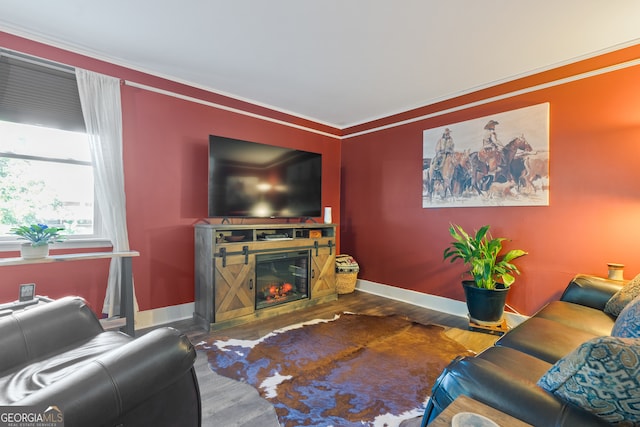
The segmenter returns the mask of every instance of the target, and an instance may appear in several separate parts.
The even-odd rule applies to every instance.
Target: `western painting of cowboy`
[[[423,176],[422,199],[424,208],[501,206],[545,206],[549,204],[549,143],[548,130],[549,104],[545,103],[423,131]]]

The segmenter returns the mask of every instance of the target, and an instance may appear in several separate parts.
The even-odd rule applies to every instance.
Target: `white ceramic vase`
[[[613,263],[608,263],[608,278],[612,280],[624,280],[624,266],[623,264]]]
[[[332,208],[330,207],[325,207],[324,210],[324,223],[329,224],[331,224],[332,220]]]
[[[31,259],[44,258],[48,256],[49,252],[49,246],[47,245],[34,246],[30,243],[23,243],[20,248],[21,257],[25,259]]]

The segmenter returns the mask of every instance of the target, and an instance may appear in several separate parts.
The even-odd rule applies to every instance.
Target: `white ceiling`
[[[605,51],[640,42],[640,1],[636,0],[289,0],[113,0],[97,2],[84,0],[1,0],[0,5],[0,30],[22,36],[224,94],[341,128],[397,113]]]

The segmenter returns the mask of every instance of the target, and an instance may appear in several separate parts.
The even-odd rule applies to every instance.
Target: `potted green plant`
[[[490,225],[483,226],[473,234],[469,234],[461,226],[452,224],[448,230],[454,240],[444,251],[443,257],[453,262],[460,259],[467,267],[472,280],[464,280],[463,285],[470,317],[472,321],[481,325],[496,325],[501,323],[508,290],[515,281],[515,274],[521,274],[512,261],[528,253],[519,249],[512,249],[502,255],[503,243],[507,238],[493,238],[489,232]]]
[[[21,256],[26,259],[41,258],[48,256],[49,250],[49,244],[62,241],[63,237],[59,234],[65,228],[51,227],[45,224],[33,224],[23,226],[15,227],[10,230],[10,234],[18,236],[18,239],[29,241],[21,245]]]

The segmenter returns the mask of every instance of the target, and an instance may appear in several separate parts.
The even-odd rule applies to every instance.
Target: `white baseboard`
[[[360,291],[385,297],[391,299],[465,318],[469,315],[464,301],[460,301],[374,282],[366,280],[358,279],[356,287]],[[135,313],[135,329],[144,329],[183,320],[192,319],[194,310],[194,302],[142,311]],[[527,319],[527,316],[506,312],[508,326],[513,327]]]
[[[169,323],[193,318],[194,306],[194,302],[142,311],[135,313],[135,330],[142,329],[158,326]]]
[[[468,312],[465,302],[451,299],[415,291],[382,284],[362,279],[357,279],[356,289],[361,291],[425,308],[446,313],[459,317],[468,318]],[[505,312],[505,316],[507,321],[508,326],[512,328],[526,320],[529,317],[515,313]]]
[[[418,306],[425,308],[431,309],[461,317],[465,317],[467,314],[466,304],[464,302],[442,297],[387,285],[362,279],[357,279],[356,289],[365,292]]]

